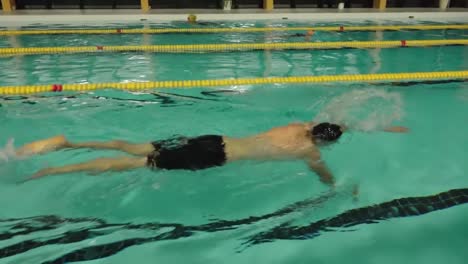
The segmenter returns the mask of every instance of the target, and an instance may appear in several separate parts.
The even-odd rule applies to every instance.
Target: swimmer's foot
[[[18,185],[26,183],[30,181],[36,180],[43,177],[54,174],[54,168],[46,168],[37,172],[31,176],[25,179],[18,182],[17,183]]]
[[[66,139],[63,135],[59,135],[51,138],[46,139],[33,142],[26,145],[25,145],[16,151],[17,156],[27,156],[41,154],[56,150],[58,150],[67,147],[68,143]]]

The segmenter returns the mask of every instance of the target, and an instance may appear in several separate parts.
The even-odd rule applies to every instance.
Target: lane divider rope
[[[441,46],[454,45],[468,45],[468,39],[448,39],[444,40],[403,40],[381,41],[353,41],[321,42],[300,42],[278,43],[240,43],[218,44],[160,45],[102,46],[86,46],[64,47],[39,47],[17,48],[0,48],[0,55],[27,55],[38,54],[71,53],[113,52],[135,52],[176,53],[213,52],[238,51],[259,50],[296,50],[319,49],[367,48],[384,48]]]
[[[401,73],[362,74],[340,75],[308,76],[275,77],[257,78],[229,79],[193,80],[166,81],[131,82],[119,83],[70,84],[29,85],[13,86],[0,86],[0,95],[21,95],[51,92],[57,92],[68,91],[72,92],[85,91],[89,91],[105,89],[117,89],[133,91],[168,88],[200,88],[225,86],[251,85],[285,83],[313,83],[336,82],[361,82],[384,81],[421,80],[448,79],[468,79],[468,70],[463,71],[427,72]]]
[[[234,33],[271,32],[280,31],[335,31],[339,32],[352,31],[386,31],[409,30],[444,30],[448,29],[455,30],[459,30],[468,29],[468,24],[459,24],[457,25],[380,25],[358,26],[335,26],[313,27],[261,27],[229,28],[167,28],[133,29],[44,29],[22,30],[0,30],[0,35],[32,35],[71,34],[155,34],[178,33],[225,33],[229,32]]]

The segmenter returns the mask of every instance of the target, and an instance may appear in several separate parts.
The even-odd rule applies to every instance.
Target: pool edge
[[[186,20],[187,14],[193,13],[197,14],[199,20],[248,21],[257,20],[282,20],[323,21],[345,21],[392,20],[403,21],[407,23],[411,23],[411,21],[451,21],[468,22],[468,9],[455,9],[446,11],[437,9],[389,9],[382,11],[371,9],[351,9],[343,11],[326,9],[326,11],[318,9],[278,9],[272,12],[268,12],[260,9],[246,9],[226,11],[220,10],[195,10],[191,9],[173,10],[153,10],[147,13],[143,13],[139,10],[124,10],[20,10],[7,15],[0,15],[0,24],[3,26],[19,26],[34,23],[42,23],[46,24],[55,23],[72,23],[87,24],[95,22],[120,23],[148,21],[152,22],[171,21],[182,21]],[[85,17],[86,21],[82,21]]]

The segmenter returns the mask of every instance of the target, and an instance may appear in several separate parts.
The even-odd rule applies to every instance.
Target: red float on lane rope
[[[342,33],[344,31],[344,27],[342,26],[341,25],[339,29]]]
[[[52,91],[55,92],[60,92],[64,89],[63,88],[61,84],[56,84],[52,85]]]
[[[407,45],[406,40],[401,40],[401,46],[403,47],[407,47]]]

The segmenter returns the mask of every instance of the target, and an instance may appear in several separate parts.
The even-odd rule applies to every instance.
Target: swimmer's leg
[[[139,144],[131,143],[124,141],[116,140],[111,141],[103,142],[87,142],[77,143],[67,142],[65,148],[80,148],[103,149],[107,149],[118,150],[134,155],[142,156],[146,156],[154,151],[154,146],[150,143],[145,143]]]
[[[92,142],[74,143],[70,142],[62,135],[54,137],[48,139],[37,141],[26,145],[17,150],[17,155],[21,156],[39,154],[45,153],[56,150],[67,148],[77,149],[78,148],[106,149],[110,149],[123,151],[133,155],[138,155],[145,156],[149,154],[154,151],[154,147],[151,143],[137,144],[129,143],[124,141],[116,140],[104,142]]]
[[[60,135],[61,136],[57,136],[50,138],[46,139],[37,141],[27,144],[16,150],[16,155],[19,156],[27,156],[36,154],[40,154],[52,151],[61,149],[65,146],[67,142],[64,136]]]
[[[67,165],[60,167],[52,167],[43,169],[34,174],[29,180],[35,179],[50,175],[62,174],[80,172],[89,172],[95,174],[102,173],[108,171],[121,171],[145,167],[147,163],[147,157],[119,157],[117,158],[101,158],[86,162],[78,164]]]

